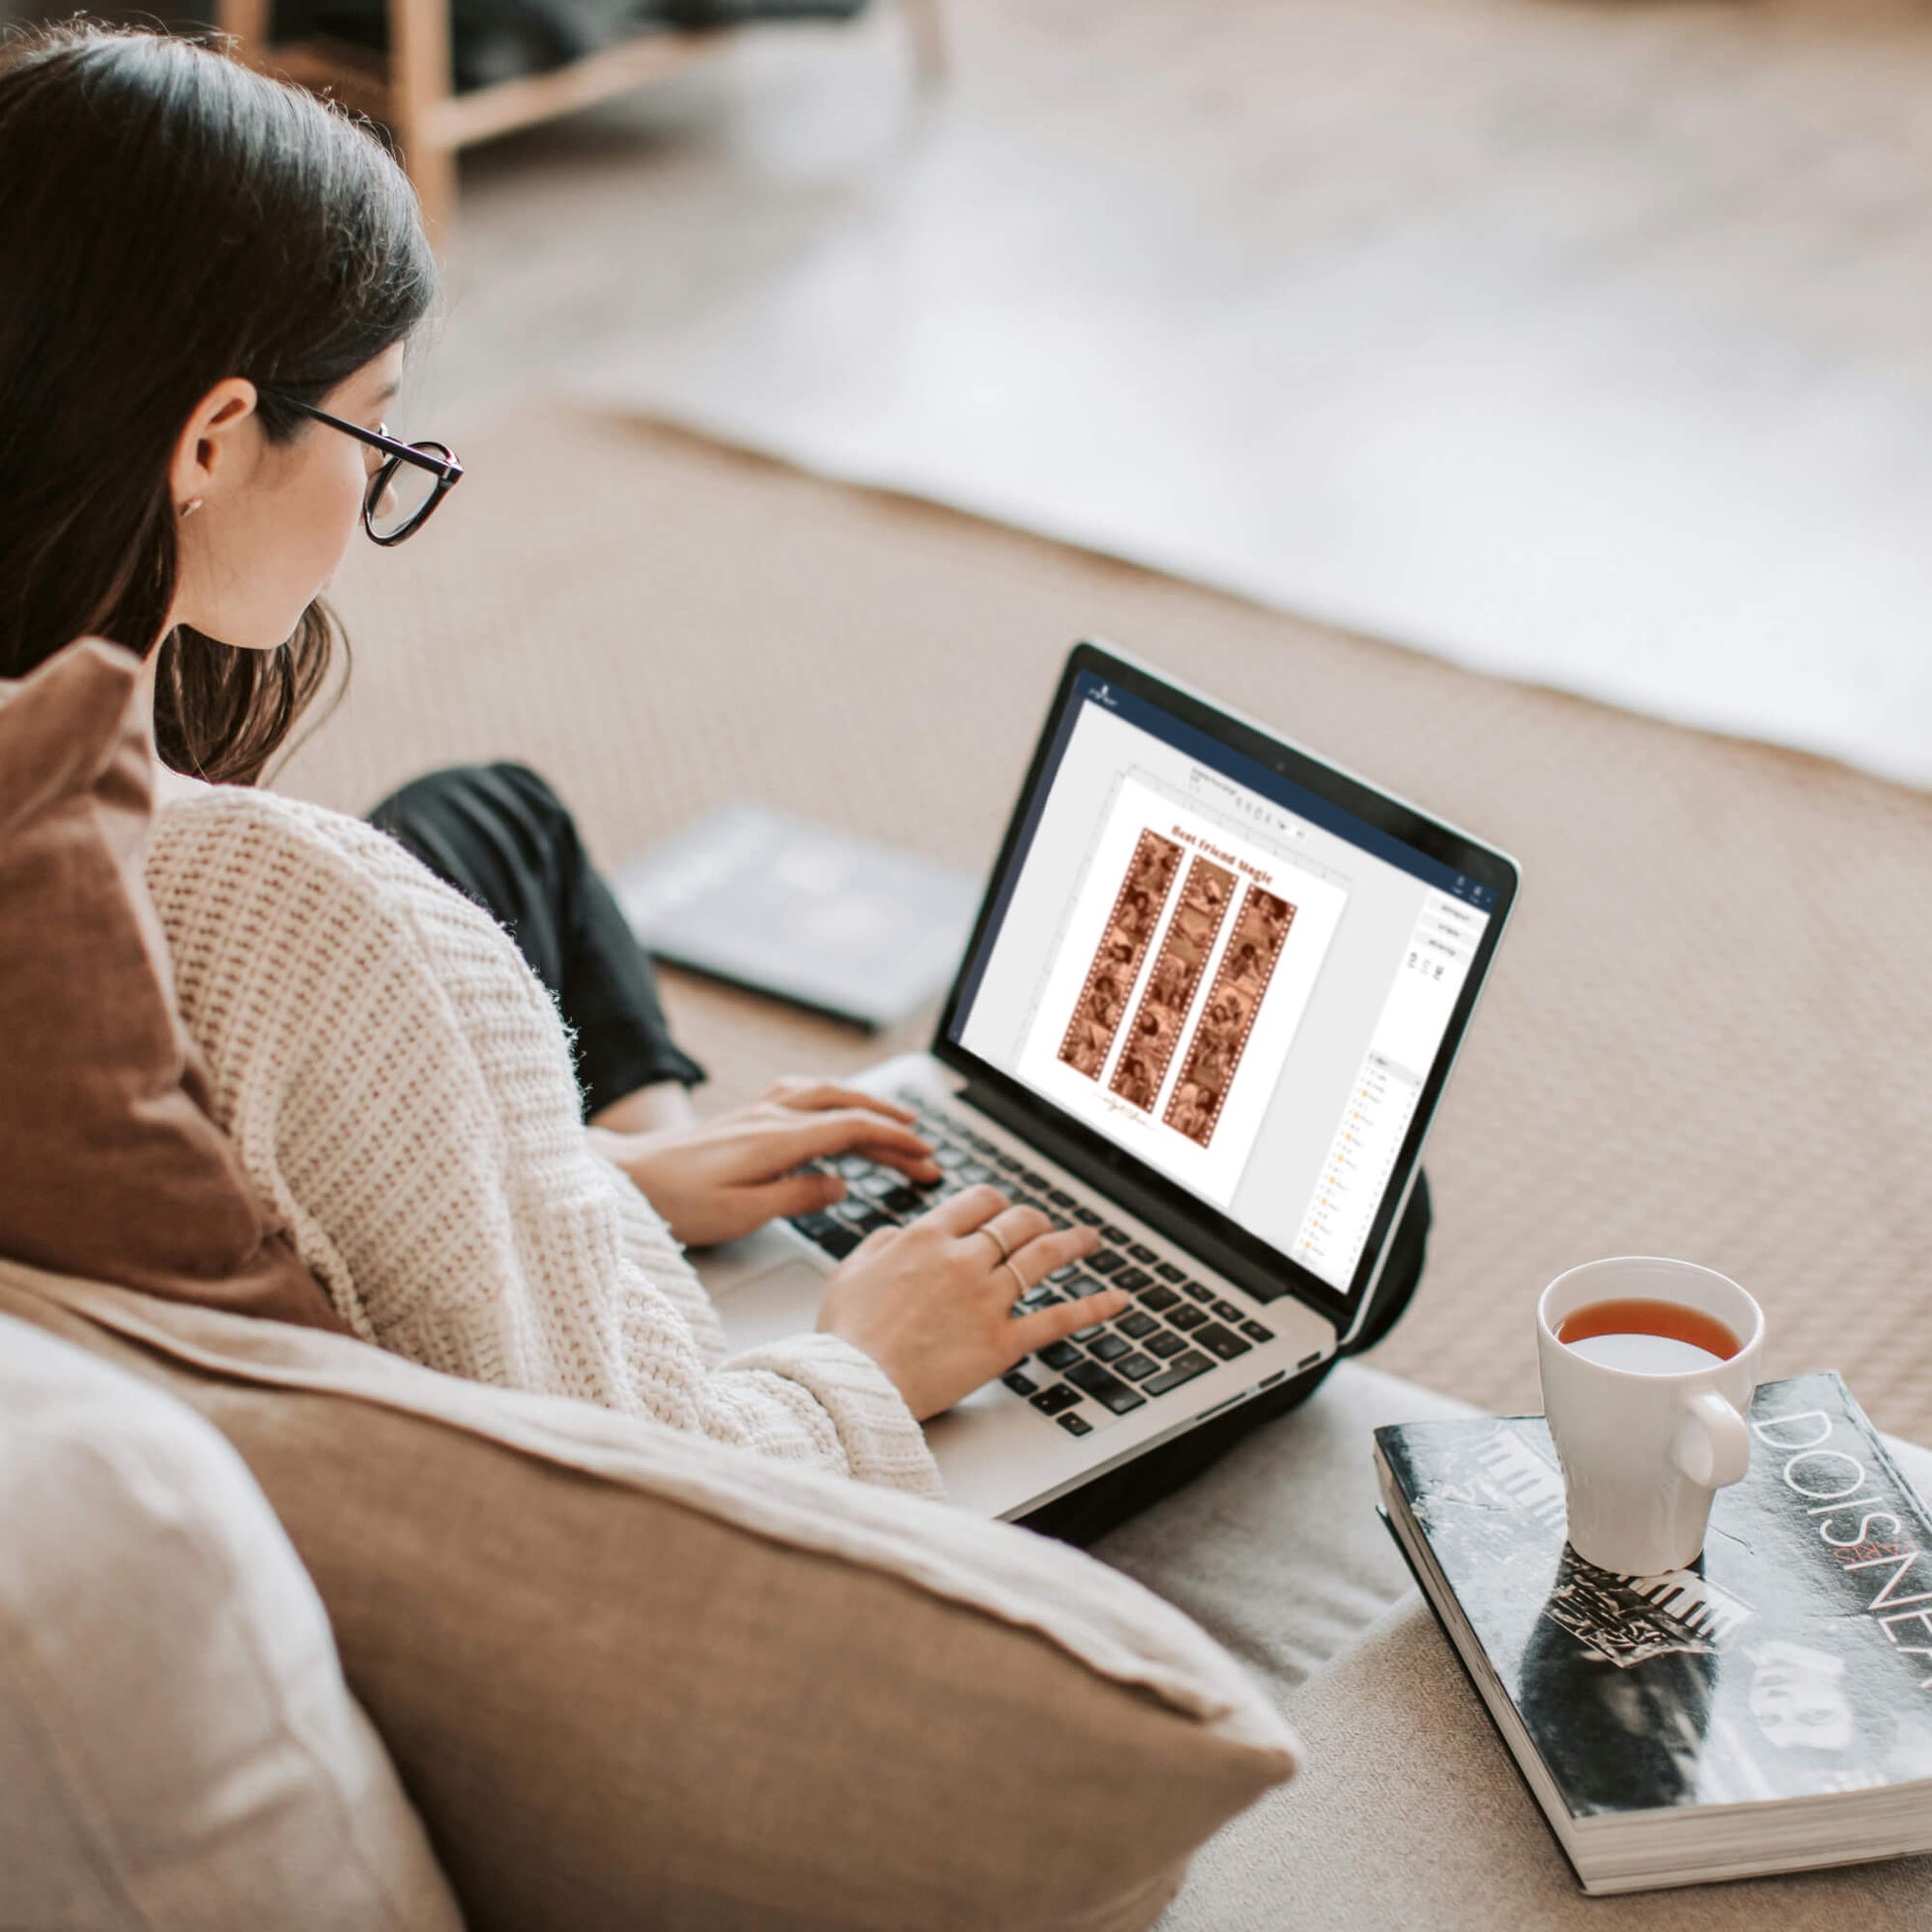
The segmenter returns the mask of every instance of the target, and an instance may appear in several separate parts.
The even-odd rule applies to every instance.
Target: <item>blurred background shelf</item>
[[[702,32],[647,32],[557,67],[462,91],[456,87],[449,0],[386,0],[388,56],[326,38],[276,43],[273,32],[273,0],[215,0],[215,26],[232,41],[237,58],[339,100],[388,127],[395,137],[438,247],[448,246],[455,214],[458,151],[658,82],[720,53],[753,24]],[[947,45],[941,0],[898,0],[912,43],[916,72],[921,86],[935,87],[946,77]]]

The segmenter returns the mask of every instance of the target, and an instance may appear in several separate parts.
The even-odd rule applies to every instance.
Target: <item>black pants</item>
[[[370,816],[436,874],[499,919],[554,999],[575,1035],[586,1116],[638,1087],[667,1079],[695,1085],[705,1074],[672,1040],[657,994],[653,970],[609,890],[588,860],[569,812],[541,776],[516,763],[447,768],[418,779],[384,800]],[[1255,1430],[1309,1397],[1333,1362],[1292,1379],[1027,1517],[1029,1526],[1082,1546],[1182,1486]],[[1355,1350],[1381,1340],[1409,1304],[1422,1274],[1432,1213],[1427,1179],[1420,1175],[1391,1247],[1373,1311]]]
[[[570,813],[544,779],[519,763],[445,768],[419,778],[386,798],[369,816],[428,867],[502,923],[555,1001],[573,1034],[586,1118],[640,1087],[667,1080],[694,1085],[706,1078],[701,1067],[673,1043],[659,999],[653,969],[607,886],[589,861]]]

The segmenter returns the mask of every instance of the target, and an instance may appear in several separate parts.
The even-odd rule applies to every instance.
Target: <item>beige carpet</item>
[[[1532,1299],[1553,1273],[1591,1256],[1636,1251],[1681,1254],[1733,1273],[1767,1306],[1769,1374],[1837,1366],[1882,1427],[1932,1440],[1932,799],[1795,755],[1704,736],[1478,675],[920,503],[856,490],[639,424],[527,412],[464,449],[472,474],[425,537],[392,555],[358,545],[339,592],[359,655],[349,700],[283,774],[287,788],[353,810],[420,768],[455,759],[516,755],[554,775],[607,863],[728,797],[759,796],[978,868],[989,863],[1065,648],[1079,634],[1108,636],[1500,843],[1524,864],[1524,896],[1429,1148],[1439,1220],[1423,1294],[1378,1364],[1485,1406],[1535,1406]],[[876,1041],[682,979],[669,988],[674,1015],[726,1100],[781,1070],[852,1068],[878,1052]]]

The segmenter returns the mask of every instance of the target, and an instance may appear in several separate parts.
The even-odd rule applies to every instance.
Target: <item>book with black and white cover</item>
[[[1378,1429],[1375,1456],[1387,1520],[1587,1892],[1639,1890],[1932,1852],[1932,1517],[1838,1375],[1819,1373],[1761,1385],[1751,1406],[1752,1461],[1745,1479],[1716,1495],[1705,1550],[1693,1569],[1653,1578],[1620,1577],[1586,1563],[1566,1544],[1564,1486],[1550,1434],[1542,1418],[1486,1418]]]

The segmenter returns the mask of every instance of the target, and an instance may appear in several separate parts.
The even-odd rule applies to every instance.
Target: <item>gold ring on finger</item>
[[[1012,1259],[1008,1257],[1001,1263],[1012,1276],[1016,1284],[1017,1297],[1023,1297],[1031,1292],[1031,1287],[1025,1281]]]
[[[975,1232],[987,1235],[995,1244],[999,1251],[1002,1262],[1010,1262],[1011,1249],[997,1228],[990,1221],[981,1225]]]

